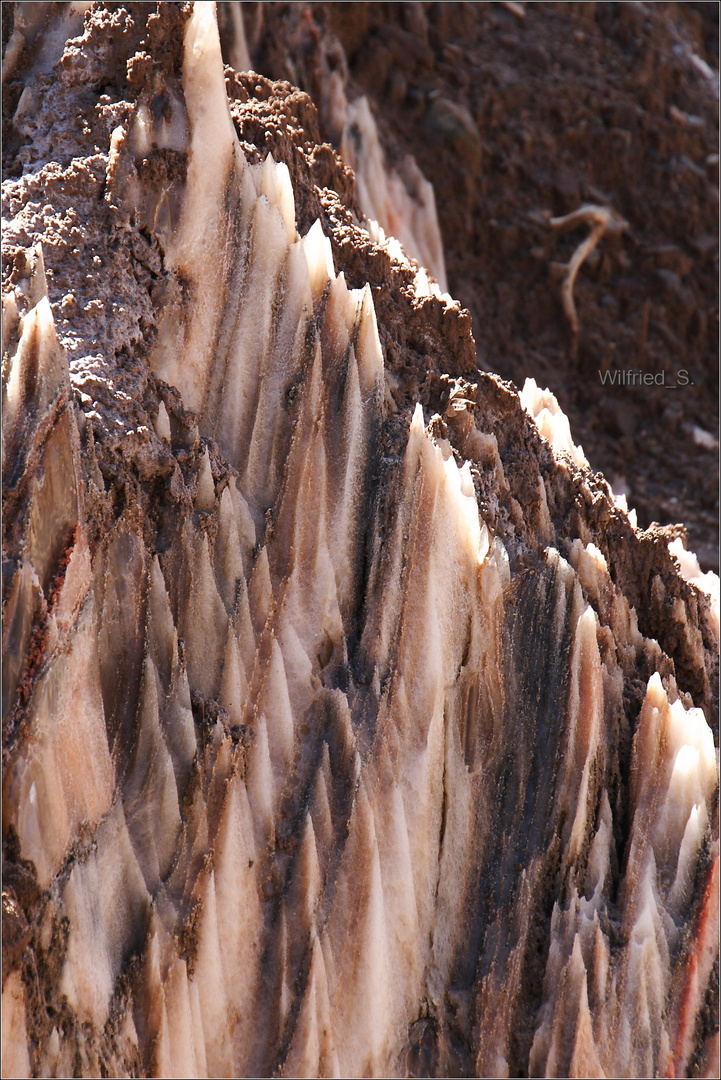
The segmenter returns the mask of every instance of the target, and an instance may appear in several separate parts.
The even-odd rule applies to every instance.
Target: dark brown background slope
[[[521,385],[528,375],[555,391],[593,467],[602,471],[638,512],[639,524],[684,522],[704,568],[718,568],[718,450],[696,444],[694,426],[718,437],[718,8],[717,4],[527,3],[523,19],[499,3],[245,4],[243,13],[252,60],[262,73],[300,83],[322,106],[323,52],[333,65],[332,34],[342,43],[348,63],[348,95],[366,94],[372,103],[389,161],[411,152],[435,187],[451,292],[471,311],[479,364]],[[543,223],[541,213],[565,214],[586,202],[610,205],[628,221],[629,229],[617,238],[606,237],[581,270],[574,293],[582,327],[575,360],[553,263],[565,263],[587,230],[555,235]],[[692,385],[676,388],[602,385],[598,371],[640,369],[676,384],[678,371],[686,370]]]

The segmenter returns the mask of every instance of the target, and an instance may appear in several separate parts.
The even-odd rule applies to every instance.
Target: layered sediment
[[[214,4],[95,5],[74,28],[77,5],[51,11],[34,40],[18,4],[15,67],[8,70],[14,162],[4,186],[3,1074],[200,1076],[713,1075],[718,1054],[718,811],[715,730],[718,623],[712,585],[671,529],[639,530],[602,476],[591,471],[552,395],[478,371],[469,317],[378,223],[365,219],[353,173],[320,137],[311,98],[290,86],[223,66]]]

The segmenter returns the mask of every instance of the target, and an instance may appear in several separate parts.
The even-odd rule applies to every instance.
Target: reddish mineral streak
[[[703,995],[699,982],[699,960],[706,960],[705,966],[710,967],[708,957],[712,955],[718,943],[719,877],[719,857],[716,853],[706,875],[700,901],[696,925],[693,932],[692,949],[685,966],[685,976],[682,983],[677,1034],[667,1076],[676,1077],[686,1075],[685,1068],[689,1059],[700,999]]]

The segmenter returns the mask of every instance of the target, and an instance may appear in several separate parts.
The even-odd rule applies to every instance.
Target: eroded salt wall
[[[44,100],[29,61],[21,174],[5,182],[4,409],[3,1074],[164,1076],[713,1075],[718,1049],[714,991],[717,979],[718,811],[712,699],[718,620],[686,553],[670,554],[668,532],[638,533],[602,478],[591,473],[552,397],[475,372],[468,322],[395,248],[361,229],[341,163],[310,140],[312,104],[288,88],[223,71],[214,4],[96,7],[61,56]]]
[[[313,15],[301,5],[277,5],[274,11],[262,5],[243,10],[243,4],[222,2],[217,6],[223,55],[237,71],[257,66],[263,71],[268,69],[256,60],[261,37],[273,57],[272,64],[278,78],[281,72],[310,93],[318,107],[321,129],[339,150],[343,161],[355,174],[355,196],[374,240],[382,234],[391,241],[391,250],[396,254],[395,240],[403,246],[404,258],[412,258],[442,293],[447,289],[444,251],[432,184],[423,176],[414,157],[407,153],[391,164],[381,145],[376,118],[367,97],[349,86],[348,57],[327,19],[334,20],[332,11],[321,16],[323,32],[316,26]],[[252,57],[248,48],[244,21],[251,23]],[[365,15],[357,11],[362,23]],[[411,18],[413,9],[405,8]]]

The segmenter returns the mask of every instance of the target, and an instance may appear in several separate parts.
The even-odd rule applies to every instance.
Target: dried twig
[[[525,4],[521,2],[511,2],[511,0],[501,0],[501,6],[502,6],[517,17],[521,19],[525,18]]]
[[[574,339],[574,353],[579,331],[579,322],[573,295],[573,288],[580,267],[607,230],[622,231],[628,227],[628,223],[611,208],[594,205],[584,205],[577,210],[560,218],[549,218],[548,223],[549,227],[556,231],[569,231],[585,223],[589,223],[592,227],[589,235],[577,248],[566,266],[561,288],[561,296],[564,312],[569,322]]]

